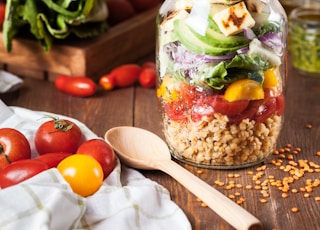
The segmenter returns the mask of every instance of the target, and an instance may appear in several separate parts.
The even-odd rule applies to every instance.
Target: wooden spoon
[[[218,191],[172,160],[169,150],[165,142],[158,136],[146,130],[134,127],[123,126],[113,128],[107,131],[105,135],[105,139],[114,149],[123,163],[131,167],[141,169],[158,169],[170,175],[184,186],[197,197],[201,199],[205,203],[214,211],[236,229],[242,229],[259,230],[263,228],[259,220],[247,211]]]

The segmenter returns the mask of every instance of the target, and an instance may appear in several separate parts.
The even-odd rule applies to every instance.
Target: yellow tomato
[[[73,191],[79,195],[85,197],[89,196],[93,194],[101,187],[103,180],[103,173],[102,168],[98,161],[91,157],[86,155],[80,154],[75,154],[68,157],[61,161],[57,167],[58,171],[61,173],[64,178],[70,185]]]
[[[279,69],[277,67],[276,69],[272,68],[273,69],[269,69],[264,72],[264,77],[263,88],[269,88],[276,87],[278,85],[277,74],[281,74],[279,73]]]
[[[264,91],[262,86],[259,82],[249,79],[241,79],[243,80],[238,80],[229,85],[226,90],[224,96],[226,100],[230,102],[242,100],[256,100],[263,99],[264,97]]]

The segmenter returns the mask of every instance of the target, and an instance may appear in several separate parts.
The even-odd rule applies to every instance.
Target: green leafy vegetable
[[[7,0],[6,7],[6,15],[3,27],[3,36],[4,44],[8,52],[10,52],[12,48],[12,39],[21,33],[28,33],[38,40],[44,50],[49,51],[52,45],[54,39],[63,39],[67,37],[71,34],[81,38],[91,37],[101,34],[107,29],[107,25],[106,21],[108,13],[105,2],[105,0]]]
[[[238,55],[233,58],[231,62],[221,62],[213,67],[209,68],[205,71],[202,72],[202,75],[210,87],[219,90],[223,89],[227,85],[237,80],[247,78],[254,80],[262,84],[264,77],[264,71],[269,68],[269,64],[261,58],[257,57],[252,57],[246,54],[241,54],[243,55]]]

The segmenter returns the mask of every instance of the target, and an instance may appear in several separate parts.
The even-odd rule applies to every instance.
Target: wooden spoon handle
[[[221,217],[225,220],[236,229],[243,229],[258,230],[262,229],[261,223],[257,218],[221,193],[181,166],[173,161],[158,161],[158,168],[162,171],[170,175],[179,182],[197,197],[201,199],[205,203],[215,212]]]

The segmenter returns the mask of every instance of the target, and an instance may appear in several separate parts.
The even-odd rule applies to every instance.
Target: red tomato
[[[80,154],[75,154],[68,157],[61,161],[57,167],[58,170],[64,178],[70,185],[73,191],[79,195],[85,197],[89,196],[95,193],[101,186],[103,182],[103,173],[102,168],[98,161],[91,157],[86,155]]]
[[[132,17],[137,13],[129,1],[125,0],[106,0],[106,3],[109,11],[109,15],[107,20],[110,25],[114,25],[116,24]]]
[[[167,114],[170,119],[174,121],[185,121],[187,118],[186,113],[187,109],[184,104],[183,104],[179,102],[171,102],[173,103],[165,104],[163,105],[164,113]]]
[[[155,69],[151,68],[143,68],[140,74],[139,75],[139,79],[138,79],[141,86],[148,88],[152,88],[155,87],[156,83],[157,74]]]
[[[3,23],[5,19],[5,12],[6,4],[4,2],[0,2],[0,30],[2,27]]]
[[[71,153],[60,152],[56,153],[47,153],[39,156],[34,159],[42,162],[48,165],[49,168],[53,168],[57,167],[57,166],[62,160],[71,155],[72,155]]]
[[[118,67],[117,67],[111,71],[110,75],[115,78],[116,84],[116,86],[121,87],[127,87],[132,85],[136,82],[141,71],[141,67],[139,65],[133,64],[125,64]]]
[[[103,76],[102,76],[99,81],[99,83],[103,88],[105,90],[109,90],[107,91],[114,89],[116,85],[115,79],[112,75],[108,74]]]
[[[231,102],[228,101],[223,98],[223,96],[217,95],[213,96],[210,96],[206,97],[206,100],[208,100],[208,104],[211,105],[216,113],[220,113],[223,115],[232,116],[238,114],[239,114],[245,110],[248,106],[249,104],[249,100],[242,100]]]
[[[285,102],[284,95],[283,94],[279,95],[277,98],[276,96],[277,110],[277,115],[280,116],[282,115],[285,110]]]
[[[19,131],[15,129],[9,128],[1,128],[0,131],[0,170],[1,170],[5,167],[12,162],[20,160],[27,159],[31,158],[31,150],[30,145],[26,137]]]
[[[83,141],[82,133],[80,129],[77,125],[72,122],[68,120],[61,120],[55,117],[54,119],[46,122],[40,125],[35,134],[35,146],[37,150],[40,155],[47,153],[60,152],[75,153],[77,149]]]
[[[104,140],[98,139],[90,139],[92,140],[85,141],[78,149],[76,153],[78,154],[82,154],[90,156],[94,158],[99,162],[102,167],[104,175],[104,179],[105,178],[112,172],[116,165],[116,158],[113,150],[108,143],[107,144]]]
[[[247,118],[251,118],[250,119],[254,117],[258,110],[262,100],[253,100],[255,101],[250,101],[248,106],[242,113],[234,115],[229,117],[229,122],[232,123],[238,124],[239,123],[243,120]]]
[[[151,8],[156,6],[156,5],[160,4],[161,1],[159,0],[129,0],[134,7],[138,12],[144,11],[148,9],[152,9]]]
[[[57,89],[61,91],[69,94],[75,96],[82,97],[86,97],[94,95],[96,91],[96,84],[92,79],[85,77],[77,76],[79,77],[70,77],[63,75],[59,75],[55,80],[55,85]]]
[[[265,98],[260,105],[254,117],[254,120],[259,123],[261,123],[265,121],[275,113],[277,108],[276,99],[275,97],[271,97],[269,98]]]
[[[19,183],[28,179],[34,176],[43,171],[47,170],[50,167],[44,163],[43,162],[30,159],[26,159],[28,160],[23,160],[17,161],[12,163],[6,167],[1,171],[0,172],[0,186],[1,188],[5,188]]]
[[[156,70],[156,66],[155,62],[149,61],[145,62],[142,64],[142,69],[148,68],[152,68]]]

